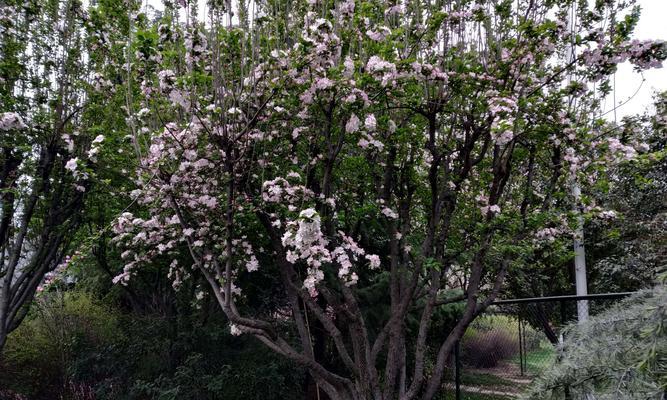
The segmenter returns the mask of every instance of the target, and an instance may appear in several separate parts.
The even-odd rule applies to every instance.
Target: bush
[[[254,343],[240,343],[242,350],[238,352],[230,350],[229,355],[235,356],[222,359],[229,363],[216,368],[212,367],[211,360],[198,353],[191,354],[176,370],[173,374],[163,374],[151,381],[145,380],[137,380],[132,387],[130,398],[143,399],[176,400],[197,400],[201,399],[222,400],[270,400],[297,399],[302,397],[301,389],[304,376],[303,372],[286,361],[275,356]]]
[[[49,292],[36,299],[28,316],[18,329],[10,335],[3,356],[3,363],[0,374],[0,386],[26,396],[31,399],[54,399],[54,393],[61,393],[65,399],[75,398],[85,385],[70,382],[68,370],[76,363],[77,358],[114,340],[121,334],[118,323],[117,315],[86,292]]]
[[[0,399],[3,400],[28,400],[23,396],[18,394],[7,390],[0,389]]]
[[[518,337],[510,335],[510,333],[503,329],[495,329],[482,333],[478,333],[466,339],[463,343],[463,360],[467,365],[478,368],[491,368],[497,366],[500,361],[511,357],[518,353],[519,349]]]
[[[476,319],[466,331],[462,340],[463,362],[467,365],[477,368],[492,368],[502,361],[513,357],[519,353],[518,319],[505,315],[486,315]],[[524,348],[528,351],[538,349],[545,336],[528,325],[524,325],[526,342]]]

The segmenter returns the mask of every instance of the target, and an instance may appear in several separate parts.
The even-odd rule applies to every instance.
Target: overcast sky
[[[638,39],[656,39],[667,40],[667,0],[637,0],[642,8],[640,21],[634,35]],[[662,69],[653,69],[643,72],[645,80],[636,96],[626,104],[617,109],[617,117],[619,121],[623,116],[642,113],[652,105],[652,97],[653,93],[667,90],[667,62]],[[642,82],[642,76],[632,70],[631,66],[627,62],[620,66],[616,75],[616,104],[627,101],[638,89]],[[611,95],[605,102],[604,111],[613,110],[613,99]],[[606,117],[613,121],[614,115],[611,111]]]

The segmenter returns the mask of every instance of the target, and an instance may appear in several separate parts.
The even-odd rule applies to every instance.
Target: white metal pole
[[[574,202],[573,209],[576,214],[577,224],[574,237],[574,248],[575,276],[576,294],[580,296],[588,295],[587,284],[584,237],[584,220],[581,208],[581,190],[575,176],[572,180],[572,193]],[[578,321],[581,323],[587,320],[589,315],[588,300],[581,300],[577,302]]]

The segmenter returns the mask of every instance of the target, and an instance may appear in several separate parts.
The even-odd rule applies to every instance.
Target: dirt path
[[[504,396],[510,398],[519,398],[520,393],[513,391],[509,391],[503,390],[499,388],[483,387],[479,386],[479,387],[464,385],[459,386],[463,392],[496,396]],[[455,385],[449,384],[445,385],[445,387],[450,390],[455,389]]]
[[[510,398],[518,398],[523,392],[526,387],[533,381],[533,377],[529,375],[522,375],[519,366],[513,363],[507,362],[503,362],[492,368],[476,369],[468,368],[463,372],[481,376],[493,376],[501,380],[506,384],[495,384],[481,380],[478,385],[474,379],[469,379],[466,383],[461,385],[461,389],[466,392],[495,396],[504,396]],[[454,383],[447,383],[448,389],[454,388]]]
[[[519,366],[514,363],[506,362],[501,362],[497,366],[490,368],[478,369],[470,368],[465,370],[476,374],[493,375],[503,379],[517,383],[526,384],[530,384],[534,380],[532,376],[526,374],[522,375]]]

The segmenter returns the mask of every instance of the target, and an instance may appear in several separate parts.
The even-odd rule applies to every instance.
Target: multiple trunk
[[[492,302],[500,290],[509,265],[507,260],[491,268],[488,257],[495,232],[491,227],[478,238],[477,251],[469,266],[468,281],[464,295],[446,301],[441,298],[442,290],[447,289],[451,260],[445,254],[445,244],[457,206],[459,187],[476,165],[482,161],[490,148],[495,148],[492,156],[494,177],[489,196],[491,204],[497,204],[511,172],[512,144],[502,150],[492,147],[488,120],[479,126],[467,125],[466,135],[470,138],[459,150],[458,171],[446,167],[445,156],[435,143],[439,128],[434,113],[426,116],[430,119],[430,139],[427,146],[433,158],[429,178],[431,198],[430,213],[419,258],[408,260],[400,246],[397,232],[410,232],[413,228],[409,211],[413,205],[414,184],[393,166],[396,149],[388,149],[386,167],[378,195],[385,200],[400,203],[400,226],[394,221],[387,222],[389,290],[390,298],[388,319],[378,329],[370,329],[364,316],[363,307],[354,288],[346,286],[341,280],[318,285],[319,299],[313,298],[300,281],[296,266],[287,261],[286,250],[281,243],[281,233],[272,224],[268,214],[260,210],[255,213],[269,235],[297,334],[297,344],[282,335],[271,322],[241,315],[232,299],[230,286],[233,279],[230,256],[226,265],[213,265],[220,280],[208,269],[190,239],[186,237],[195,264],[207,280],[221,307],[232,323],[243,328],[244,332],[252,334],[274,351],[285,356],[308,370],[320,389],[332,400],[431,400],[440,389],[450,354],[470,323]],[[444,340],[434,348],[429,336],[435,311],[446,302],[463,302],[464,310],[455,326]],[[317,193],[331,193],[333,189],[333,166],[336,159],[338,146],[329,146],[330,152],[323,157],[323,179],[315,184],[311,181],[310,188]],[[335,366],[315,355],[310,327],[314,321],[325,334],[326,339],[335,351]],[[234,230],[234,194],[237,189],[235,179],[229,179],[227,197],[226,231],[229,236],[226,242],[227,254],[234,254],[231,240]],[[415,311],[419,313],[419,328],[415,341],[407,341],[406,317]],[[171,197],[171,203],[184,229],[192,224],[180,210],[178,199]],[[334,232],[333,226],[327,226],[329,220],[324,221],[323,232]],[[230,162],[226,172],[235,177],[234,166]],[[334,144],[338,140],[325,132],[324,136]],[[327,215],[326,205],[321,205],[320,215]],[[435,366],[429,372],[426,367],[428,360]],[[429,266],[433,259],[441,268]],[[229,145],[227,154],[234,154],[234,149]],[[429,359],[430,350],[435,350],[435,357]],[[455,189],[447,184],[454,181]]]
[[[0,184],[3,192],[1,197],[3,214],[0,224],[0,249],[2,253],[0,268],[0,351],[8,334],[16,329],[26,315],[29,304],[45,274],[56,267],[62,256],[62,251],[71,236],[71,230],[77,219],[77,213],[82,203],[82,195],[78,193],[74,194],[70,188],[66,188],[62,179],[65,173],[63,163],[57,159],[55,146],[49,144],[41,150],[38,161],[38,166],[31,190],[22,201],[14,198],[17,170],[4,176]],[[5,158],[5,169],[14,164],[10,158]]]

